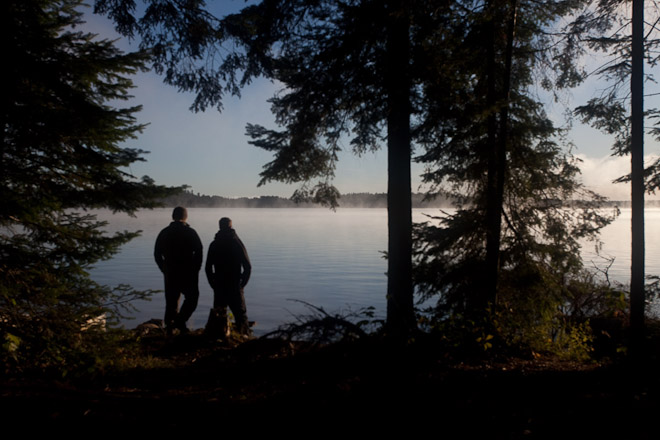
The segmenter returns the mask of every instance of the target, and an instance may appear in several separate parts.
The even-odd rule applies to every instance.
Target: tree
[[[581,269],[579,239],[595,238],[599,229],[612,219],[596,210],[603,199],[581,187],[577,180],[578,163],[561,144],[563,132],[550,121],[532,87],[540,82],[550,89],[572,83],[577,74],[571,62],[558,69],[554,51],[550,51],[551,27],[557,19],[571,13],[581,2],[476,1],[453,3],[453,21],[435,37],[445,44],[428,44],[429,76],[424,83],[426,112],[430,115],[419,128],[419,139],[425,151],[416,159],[428,166],[424,178],[434,192],[447,194],[461,202],[456,211],[417,228],[416,281],[418,289],[428,297],[438,297],[437,313],[442,317],[462,315],[480,323],[499,313],[516,316],[519,335],[548,319],[555,319],[570,295],[569,282]]]
[[[576,17],[569,27],[572,38],[568,40],[566,47],[573,51],[582,42],[580,56],[589,50],[602,53],[609,59],[592,74],[610,83],[604,93],[576,109],[577,115],[595,127],[615,136],[613,155],[631,155],[631,173],[620,178],[615,182],[631,182],[632,231],[631,250],[630,319],[634,343],[641,341],[644,331],[645,309],[644,204],[645,191],[652,193],[660,187],[660,159],[645,169],[644,164],[644,117],[660,119],[659,109],[644,110],[644,83],[653,81],[653,75],[644,73],[644,64],[657,65],[658,60],[657,49],[660,45],[657,26],[660,21],[660,16],[657,3],[651,1],[649,31],[644,30],[644,18],[645,8],[643,0],[628,2],[617,0],[600,0],[592,2],[591,7]],[[650,132],[660,141],[660,131],[657,127]],[[632,15],[628,14],[627,3],[632,4]]]
[[[269,10],[265,25],[257,33],[277,36],[271,39],[282,43],[277,53],[269,54],[274,78],[283,84],[287,91],[271,100],[273,110],[284,131],[267,130],[263,127],[251,126],[247,130],[256,146],[275,152],[275,160],[266,166],[263,180],[303,181],[303,188],[295,196],[300,199],[326,200],[333,205],[337,194],[331,182],[342,135],[353,133],[351,143],[355,152],[360,153],[378,148],[385,130],[388,156],[388,253],[387,325],[390,333],[404,335],[415,326],[412,280],[412,229],[411,174],[410,170],[412,141],[410,122],[412,109],[411,44],[410,38],[412,17],[401,1],[373,2],[352,2],[330,1],[318,2],[292,1],[277,2],[279,11]],[[324,180],[312,188],[306,185],[311,176],[317,177],[317,172]],[[266,16],[263,10],[249,13]],[[276,18],[287,16],[285,24]]]
[[[146,176],[139,181],[125,171],[125,167],[140,159],[143,151],[121,147],[121,143],[143,130],[133,117],[140,107],[115,108],[110,104],[128,99],[132,82],[126,77],[142,68],[146,59],[144,54],[123,54],[109,41],[76,30],[81,17],[79,0],[9,0],[2,3],[2,16],[7,39],[2,111],[3,137],[0,153],[0,191],[3,202],[0,212],[0,330],[2,337],[2,357],[6,367],[66,365],[90,347],[84,343],[96,334],[95,319],[102,316],[112,322],[133,297],[142,297],[147,292],[135,292],[127,286],[112,288],[98,285],[89,278],[87,271],[95,262],[108,258],[137,233],[125,232],[110,236],[103,233],[103,225],[87,209],[102,208],[131,213],[140,208],[157,206],[156,199],[170,194],[175,190],[156,185]],[[81,329],[88,329],[82,338]]]

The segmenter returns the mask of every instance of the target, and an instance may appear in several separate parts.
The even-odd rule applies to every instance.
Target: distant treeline
[[[610,201],[606,202],[606,206],[617,206],[620,208],[630,208],[632,203],[628,200],[624,200],[626,201]],[[644,202],[645,207],[660,207],[660,200],[645,200],[645,204]]]
[[[319,204],[311,203],[297,203],[287,198],[275,196],[265,196],[250,198],[246,197],[230,198],[219,196],[212,196],[186,191],[177,195],[169,197],[163,200],[164,205],[170,207],[178,206],[193,207],[251,208],[302,208],[319,207]],[[351,193],[342,195],[339,201],[340,207],[347,208],[387,208],[387,195],[383,193],[376,194],[368,193]],[[413,208],[438,207],[451,207],[452,203],[449,199],[439,196],[432,200],[424,200],[424,194],[418,193],[412,196]]]
[[[168,207],[180,206],[191,207],[253,208],[304,208],[319,207],[319,204],[311,203],[296,203],[290,199],[277,196],[270,196],[229,198],[215,195],[211,196],[185,191],[181,193],[163,200],[164,205]],[[349,193],[341,196],[339,202],[341,208],[387,208],[387,195],[383,193]],[[412,197],[413,208],[425,208],[429,207],[446,208],[454,206],[451,200],[440,195],[431,200],[424,200],[425,194],[415,193]],[[615,207],[626,208],[630,207],[630,201],[605,201],[603,207]],[[648,207],[660,207],[660,200],[647,200],[644,204]]]

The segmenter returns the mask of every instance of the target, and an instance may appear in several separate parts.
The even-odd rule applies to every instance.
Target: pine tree
[[[404,335],[415,327],[412,279],[412,212],[410,167],[412,150],[411,119],[413,94],[412,87],[410,34],[413,19],[403,2],[280,2],[280,7],[286,10],[285,4],[291,8],[285,32],[298,36],[292,38],[283,33],[276,40],[283,41],[280,54],[272,58],[273,76],[287,88],[288,92],[271,100],[278,122],[285,130],[278,131],[252,126],[247,130],[254,144],[276,153],[274,161],[266,166],[264,180],[303,181],[303,188],[296,196],[302,199],[328,200],[331,205],[337,193],[330,183],[343,136],[350,136],[354,152],[358,154],[379,148],[381,139],[386,142],[388,155],[388,249],[387,327],[391,334]],[[310,177],[320,175],[324,180],[313,187],[307,186]],[[282,22],[271,22],[268,29],[281,26]],[[302,165],[310,157],[314,158],[309,167]],[[272,18],[286,15],[281,11],[270,16]]]
[[[534,95],[533,88],[540,77],[548,88],[573,83],[579,76],[574,65],[569,63],[560,68],[555,67],[558,60],[549,48],[550,27],[556,19],[569,13],[581,2],[486,1],[454,3],[454,19],[437,38],[445,42],[429,53],[430,68],[426,94],[429,118],[419,127],[420,139],[426,150],[417,160],[427,165],[425,180],[435,192],[447,194],[460,201],[457,211],[417,228],[416,279],[418,289],[427,296],[439,298],[437,311],[440,316],[467,315],[471,320],[487,318],[487,311],[506,310],[537,325],[551,310],[559,310],[567,300],[569,279],[581,269],[579,239],[595,238],[597,231],[612,219],[597,212],[601,198],[581,188],[577,180],[579,171],[576,159],[561,145],[562,133],[547,117],[541,100]],[[556,70],[560,75],[553,78],[550,73]]]
[[[131,298],[145,296],[127,286],[112,288],[98,285],[89,278],[87,271],[97,261],[108,258],[137,233],[125,232],[110,236],[103,233],[104,224],[87,210],[102,207],[131,214],[138,208],[157,206],[157,198],[173,193],[172,189],[156,185],[146,176],[139,181],[125,171],[126,167],[141,159],[143,151],[121,147],[121,143],[136,136],[142,128],[133,117],[140,107],[115,108],[113,104],[129,98],[128,91],[133,86],[128,76],[144,67],[145,54],[122,54],[111,42],[77,30],[81,17],[79,0],[8,0],[1,4],[6,40],[2,117],[4,130],[0,154],[1,204],[0,211],[0,310],[1,354],[6,367],[65,365],[86,352],[85,340],[95,333],[94,319],[103,316],[111,322]],[[86,336],[81,338],[81,329],[87,329]]]

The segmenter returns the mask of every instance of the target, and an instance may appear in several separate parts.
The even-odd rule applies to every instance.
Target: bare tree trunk
[[[411,171],[410,96],[411,90],[408,65],[410,56],[409,23],[402,1],[393,0],[388,3],[389,17],[387,43],[388,66],[385,79],[388,96],[387,128],[388,132],[388,271],[387,304],[387,331],[394,336],[404,336],[415,327],[413,300],[412,269],[412,213],[411,190]]]
[[[644,166],[643,157],[644,153],[643,140],[644,135],[643,82],[643,56],[644,24],[643,20],[644,4],[643,0],[633,0],[632,60],[631,91],[632,100],[631,107],[631,154],[632,168],[631,175],[632,229],[631,256],[631,281],[630,304],[631,313],[630,322],[634,344],[641,342],[644,332],[644,317],[645,297],[644,286],[645,256],[644,248],[645,244],[644,231]]]

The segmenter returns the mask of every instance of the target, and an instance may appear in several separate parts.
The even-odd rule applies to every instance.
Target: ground
[[[571,362],[541,357],[504,357],[458,362],[430,338],[420,338],[414,343],[398,347],[371,336],[357,341],[317,347],[264,338],[224,343],[207,339],[201,331],[170,338],[160,334],[144,336],[140,341],[141,357],[150,359],[151,365],[101,373],[91,378],[50,379],[34,377],[5,378],[0,388],[3,420],[15,424],[22,421],[41,428],[125,430],[138,428],[194,431],[223,426],[223,433],[240,426],[242,432],[268,431],[297,433],[366,432],[374,436],[404,427],[407,438],[416,431],[426,436],[444,434],[448,438],[579,438],[660,439],[660,379],[656,355],[646,355],[644,361]]]

